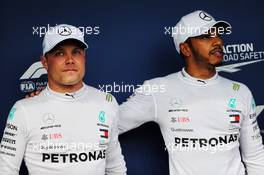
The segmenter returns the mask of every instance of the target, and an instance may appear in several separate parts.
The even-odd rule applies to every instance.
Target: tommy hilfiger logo
[[[100,129],[100,135],[101,133],[100,137],[103,138],[104,138],[108,139],[109,133],[108,134],[108,129]]]
[[[101,140],[100,138],[100,143],[103,143],[108,139],[109,135],[109,125],[108,125],[101,123],[97,123],[97,124],[99,128],[98,127],[100,136]]]
[[[234,115],[229,115],[230,123],[239,123],[240,121],[240,115],[236,114],[232,114]]]

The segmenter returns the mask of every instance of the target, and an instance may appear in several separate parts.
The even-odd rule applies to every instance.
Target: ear
[[[47,71],[48,69],[47,58],[45,56],[41,56],[40,59],[43,66]]]
[[[180,50],[182,54],[186,57],[190,57],[191,55],[191,50],[188,44],[189,43],[182,43],[178,46],[180,46]]]
[[[87,57],[86,52],[87,52],[85,48],[84,53],[84,63],[86,63]]]

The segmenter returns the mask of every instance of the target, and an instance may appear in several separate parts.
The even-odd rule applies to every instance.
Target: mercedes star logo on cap
[[[212,19],[212,17],[208,14],[204,12],[200,12],[199,15],[199,17],[203,20],[207,21],[211,21]]]
[[[62,36],[66,36],[71,35],[72,32],[70,28],[66,26],[60,26],[58,29],[58,34]]]

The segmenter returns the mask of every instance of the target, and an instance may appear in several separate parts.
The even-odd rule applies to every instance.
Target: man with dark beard
[[[219,76],[216,70],[216,66],[220,64],[223,58],[223,42],[221,38],[221,34],[231,34],[231,25],[224,21],[215,21],[214,18],[204,11],[195,11],[181,18],[173,30],[176,49],[185,61],[185,67],[179,72],[163,77],[153,79],[145,82],[128,101],[122,104],[120,108],[120,112],[119,131],[124,132],[133,129],[148,121],[156,121],[159,125],[168,151],[169,157],[170,175],[189,175],[245,175],[247,170],[248,175],[262,175],[264,171],[264,152],[262,140],[256,118],[256,106],[252,95],[249,89],[243,84]]]

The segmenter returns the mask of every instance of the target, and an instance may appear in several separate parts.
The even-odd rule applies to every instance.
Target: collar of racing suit
[[[74,92],[68,93],[63,93],[57,92],[53,90],[47,85],[46,90],[45,88],[45,93],[50,96],[54,97],[61,100],[72,101],[78,100],[79,99],[84,96],[84,95],[86,91],[87,86],[83,83],[83,87],[78,90]]]
[[[205,86],[217,83],[219,79],[218,73],[216,71],[216,74],[212,77],[208,79],[200,79],[193,77],[186,72],[184,67],[183,69],[182,67],[182,70],[180,76],[181,79],[189,83],[200,86]]]

